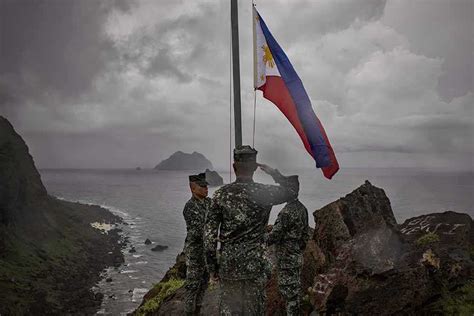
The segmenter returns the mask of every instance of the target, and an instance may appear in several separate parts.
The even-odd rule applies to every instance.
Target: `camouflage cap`
[[[193,182],[196,183],[201,186],[207,186],[208,184],[208,182],[206,180],[206,174],[204,173],[200,173],[196,175],[190,175],[189,178],[189,182]]]
[[[235,163],[236,162],[245,162],[256,163],[256,157],[258,152],[255,149],[248,145],[242,145],[235,148],[233,154]]]

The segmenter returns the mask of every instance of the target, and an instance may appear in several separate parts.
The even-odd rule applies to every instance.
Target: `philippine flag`
[[[254,73],[255,77],[254,79],[255,89],[261,90],[265,98],[274,103],[286,117],[297,131],[306,149],[316,162],[316,167],[321,168],[325,177],[331,179],[335,173],[340,169],[335,155],[325,131],[321,123],[314,112],[309,98],[299,77],[295,71],[287,56],[271,34],[262,18],[254,7]]]

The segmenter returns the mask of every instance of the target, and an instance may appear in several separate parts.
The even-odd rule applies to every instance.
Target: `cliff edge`
[[[90,225],[94,222],[109,223],[119,223],[121,219],[101,207],[84,205],[60,200],[48,195],[26,144],[6,118],[0,116],[0,294],[0,314],[5,315],[84,314],[94,314],[100,306],[102,296],[98,293],[92,293],[91,288],[98,282],[100,272],[107,266],[118,265],[124,261],[121,251],[119,230],[115,229],[104,234]]]

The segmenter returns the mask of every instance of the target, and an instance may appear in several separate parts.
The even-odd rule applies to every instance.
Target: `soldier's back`
[[[237,280],[246,279],[252,279],[263,274],[268,273],[269,267],[264,256],[264,249],[263,245],[265,232],[272,206],[271,199],[266,198],[271,190],[273,186],[266,185],[252,182],[235,182],[222,187],[215,192],[211,208],[218,207],[220,211],[221,220],[220,233],[221,250],[220,265],[220,276],[224,278]]]

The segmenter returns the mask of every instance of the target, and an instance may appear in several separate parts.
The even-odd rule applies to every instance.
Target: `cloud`
[[[14,2],[2,2],[2,14],[19,18],[0,19],[13,33],[2,26],[2,55],[0,79],[0,109],[26,137],[40,165],[50,167],[118,167],[142,165],[152,166],[177,150],[204,152],[218,168],[227,168],[229,156],[230,33],[229,2],[201,1],[184,2],[168,1],[94,2],[85,4],[71,1],[31,2],[19,1],[28,9],[20,14]],[[343,166],[398,164],[404,166],[435,165],[451,165],[455,155],[460,166],[472,169],[473,137],[473,101],[472,86],[467,90],[468,77],[453,72],[460,65],[471,65],[469,47],[458,42],[469,37],[464,2],[452,3],[456,8],[447,12],[445,6],[437,4],[429,8],[429,14],[417,20],[416,15],[400,10],[407,6],[415,13],[426,7],[423,3],[406,4],[392,0],[384,1],[267,1],[259,0],[257,5],[272,33],[286,52],[300,76]],[[314,167],[314,162],[306,153],[297,134],[276,107],[257,93],[256,145],[262,159],[281,167]],[[240,32],[243,136],[245,144],[253,141],[253,115],[251,6],[240,2]],[[434,15],[450,32],[429,32],[428,39],[422,38]],[[442,89],[454,87],[450,95]],[[441,82],[453,77],[446,86]],[[454,31],[461,33],[450,38]]]

